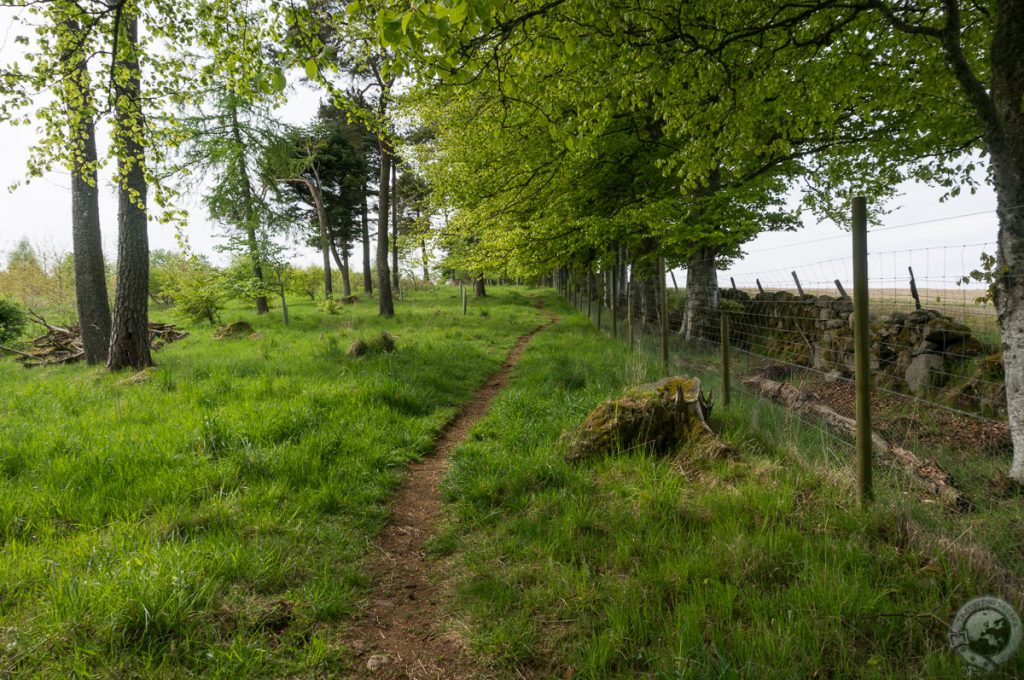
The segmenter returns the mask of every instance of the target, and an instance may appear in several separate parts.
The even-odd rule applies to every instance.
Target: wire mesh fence
[[[928,454],[937,447],[962,447],[988,455],[1009,457],[1012,447],[1006,416],[1006,395],[997,316],[989,291],[995,245],[991,243],[968,244],[870,252],[869,261],[870,360],[872,377],[871,409],[877,432],[884,440]],[[658,298],[667,295],[668,353],[672,371],[695,366],[712,376],[719,374],[723,314],[728,317],[727,343],[731,357],[732,388],[755,401],[765,399],[765,385],[792,384],[812,403],[824,405],[844,419],[854,419],[853,262],[846,256],[765,271],[722,273],[718,292],[702,300],[667,282],[626,280],[616,301],[600,275],[565,280],[562,293],[606,333],[658,353],[662,316]],[[789,408],[786,416],[820,438],[820,449],[849,460],[853,440],[850,433],[799,408]]]

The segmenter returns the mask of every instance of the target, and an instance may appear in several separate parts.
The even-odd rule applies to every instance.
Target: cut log
[[[873,449],[880,455],[883,462],[895,462],[908,470],[914,477],[953,510],[964,511],[974,508],[973,504],[956,488],[950,475],[934,461],[921,458],[911,451],[887,441],[878,434],[872,432]],[[755,376],[743,380],[744,384],[759,393],[791,409],[817,417],[831,427],[852,436],[856,436],[856,421],[842,415],[790,384]]]
[[[658,382],[633,388],[622,398],[601,403],[587,417],[580,426],[562,433],[562,441],[567,447],[566,459],[572,461],[592,456],[644,448],[661,455],[673,454],[686,446],[698,447],[713,457],[721,457],[733,451],[716,436],[707,421],[712,405],[701,393],[699,378],[671,377]]]

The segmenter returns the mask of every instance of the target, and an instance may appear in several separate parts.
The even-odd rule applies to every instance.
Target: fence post
[[[465,286],[462,289],[462,307],[463,315],[467,315],[467,301],[468,299]]]
[[[799,294],[802,298],[804,295],[804,291],[801,284],[796,271],[791,272],[791,273],[796,285]]]
[[[759,279],[755,279],[756,285],[760,294],[764,294],[764,290]]]
[[[857,492],[859,502],[863,505],[872,499],[871,377],[870,366],[869,309],[866,200],[863,196],[853,198],[852,209],[853,258],[854,280],[854,331],[855,353],[856,423]]]
[[[834,283],[836,287],[839,292],[842,299],[848,299],[849,297],[842,284],[840,280],[836,279]]]
[[[722,402],[724,407],[728,406],[730,402],[730,371],[729,348],[729,317],[728,310],[724,308],[720,308],[720,352],[721,370]]]
[[[912,296],[915,302],[915,308],[920,311],[921,308],[921,304],[918,290],[916,284],[916,282],[912,267],[908,267],[908,271],[910,275],[910,288]]]
[[[612,315],[612,335],[614,339],[618,340],[618,308],[620,283],[619,279],[620,259],[619,248],[617,247],[615,255],[614,267],[611,279],[612,279],[611,311]]]
[[[634,345],[634,331],[633,308],[633,301],[632,288],[634,284],[634,276],[631,266],[627,271],[626,293],[627,303],[627,343],[631,352]]]
[[[599,274],[597,282],[597,294],[596,317],[596,325],[599,330],[603,331],[602,322],[602,310],[604,301],[603,290],[604,280],[603,271],[599,270]]]
[[[587,310],[588,320],[592,320],[592,302],[593,298],[594,276],[592,267],[588,269],[588,276],[586,288],[587,302]]]
[[[667,294],[666,271],[666,263],[663,255],[658,258],[659,295],[661,343],[661,350],[663,369],[666,376],[669,376],[668,328],[668,313]]]

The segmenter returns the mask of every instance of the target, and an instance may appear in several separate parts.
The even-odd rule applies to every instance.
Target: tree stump
[[[677,376],[630,389],[622,398],[601,403],[587,417],[579,427],[564,432],[561,439],[567,446],[566,460],[573,461],[608,453],[620,453],[643,448],[661,455],[668,455],[678,452],[684,447],[699,446],[716,458],[731,453],[731,449],[717,437],[707,422],[711,409],[711,401],[704,398],[698,378]]]

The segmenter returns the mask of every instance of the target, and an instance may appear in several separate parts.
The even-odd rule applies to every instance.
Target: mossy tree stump
[[[660,455],[674,454],[685,447],[698,446],[722,456],[731,449],[720,441],[708,424],[712,403],[704,398],[699,378],[676,376],[630,389],[622,398],[603,402],[590,413],[580,426],[562,434],[562,440],[567,446],[566,460],[575,461],[595,455],[624,452],[636,449],[648,449]]]

